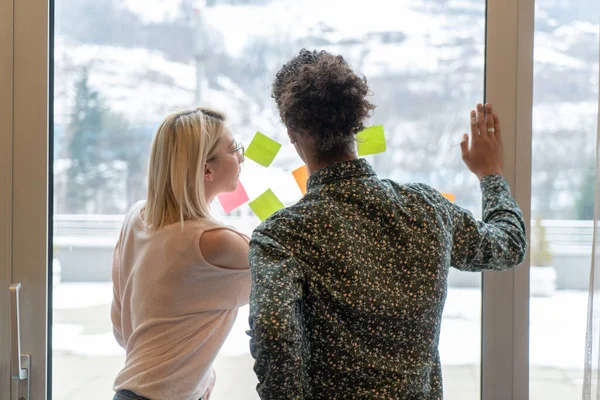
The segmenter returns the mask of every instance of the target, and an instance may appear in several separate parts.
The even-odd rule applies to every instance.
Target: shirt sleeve
[[[448,201],[452,228],[452,244],[451,265],[460,270],[471,271],[494,270],[499,271],[514,267],[523,262],[528,246],[523,216],[519,207],[511,194],[507,182],[499,175],[491,175],[481,179],[481,187],[483,198],[483,221],[479,221],[468,211]]]
[[[250,266],[252,277],[252,288],[250,296],[250,315],[249,320],[250,350],[255,361],[254,370],[258,379],[257,391],[262,400],[304,399],[301,379],[302,362],[301,355],[301,339],[302,325],[300,317],[300,310],[303,293],[303,276],[299,263],[289,251],[275,240],[264,233],[256,230],[250,243]]]
[[[499,174],[485,176],[480,183],[483,196],[483,220],[477,220],[471,212],[449,201],[434,189],[426,185],[419,184],[419,189],[425,194],[427,201],[431,201],[435,208],[446,216],[447,226],[451,240],[451,266],[464,271],[505,270],[516,266],[523,262],[528,246],[523,216],[519,207],[511,194],[508,184]]]

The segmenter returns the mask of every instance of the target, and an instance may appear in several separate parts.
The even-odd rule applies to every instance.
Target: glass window
[[[593,226],[593,211],[595,172],[596,126],[598,107],[598,64],[600,3],[580,0],[572,1],[538,0],[536,10],[534,62],[533,153],[532,168],[532,195],[530,333],[530,399],[535,400],[569,399],[580,397],[583,378],[584,347]]]
[[[302,196],[290,172],[302,164],[289,142],[269,93],[275,72],[302,48],[323,49],[344,55],[354,68],[367,76],[377,108],[370,124],[383,124],[388,146],[387,153],[369,158],[380,176],[403,182],[421,181],[456,196],[456,202],[480,215],[481,202],[478,181],[461,162],[459,142],[469,127],[468,111],[483,98],[485,38],[485,2],[372,0],[368,2],[328,1],[215,0],[209,1],[105,0],[56,1],[54,76],[55,143],[54,166],[54,252],[53,399],[67,399],[84,393],[88,399],[110,399],[113,380],[123,363],[124,354],[113,338],[109,314],[112,291],[110,280],[111,257],[124,213],[130,204],[145,197],[147,158],[152,137],[161,119],[172,111],[201,104],[227,112],[232,133],[247,146],[257,130],[283,143],[282,150],[268,170],[248,160],[243,167],[241,179],[251,199],[270,187],[287,206]],[[440,345],[447,399],[473,400],[480,398],[481,275],[451,271]],[[215,365],[218,377],[214,399],[255,399],[255,379],[246,335],[248,310],[244,307]],[[216,217],[248,233],[260,222],[246,205],[226,216],[217,203],[212,207]],[[584,53],[587,43],[574,47]]]

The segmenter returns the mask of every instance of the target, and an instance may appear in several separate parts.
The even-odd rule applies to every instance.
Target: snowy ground
[[[54,315],[53,338],[54,362],[54,399],[60,400],[83,394],[90,400],[110,398],[112,380],[122,364],[124,353],[113,339],[109,314],[112,291],[110,283],[63,283],[54,290]],[[584,347],[587,298],[587,292],[561,291],[551,298],[531,298],[531,399],[574,399],[580,397]],[[440,348],[443,365],[447,399],[479,399],[480,322],[480,291],[471,289],[451,289],[446,306]],[[244,307],[216,363],[219,382],[215,396],[216,400],[234,399],[257,399],[254,390],[255,380],[246,336],[248,309]]]

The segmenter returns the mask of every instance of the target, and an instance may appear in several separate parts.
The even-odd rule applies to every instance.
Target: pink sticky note
[[[241,182],[239,180],[235,191],[227,193],[220,193],[217,197],[223,208],[226,213],[228,213],[246,203],[249,199],[249,198]]]

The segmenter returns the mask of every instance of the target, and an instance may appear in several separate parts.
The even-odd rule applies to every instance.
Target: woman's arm
[[[207,262],[220,269],[219,277],[212,289],[220,292],[220,296],[230,300],[235,299],[235,306],[240,307],[248,304],[249,300],[251,283],[248,258],[249,240],[247,236],[243,235],[236,231],[227,227],[215,227],[215,228],[204,232],[200,237],[199,244],[202,255]]]
[[[120,259],[120,238],[119,241],[115,247],[113,255],[112,275],[113,287],[113,298],[111,308],[111,319],[113,327],[113,333],[116,340],[121,347],[125,348],[121,325],[121,301],[119,277]]]
[[[210,264],[223,268],[230,269],[249,269],[248,255],[249,246],[247,237],[226,227],[222,227],[204,232],[200,239],[200,249],[203,256]]]

